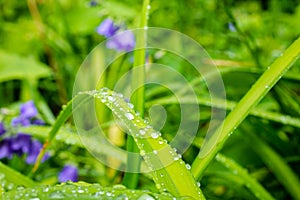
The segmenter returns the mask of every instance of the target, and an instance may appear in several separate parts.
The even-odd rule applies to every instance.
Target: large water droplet
[[[132,110],[134,107],[134,105],[130,103],[128,103],[128,108],[129,106]]]
[[[133,120],[134,119],[134,115],[130,113],[126,113],[125,116],[126,116],[128,120]]]
[[[108,96],[107,99],[112,102],[115,101],[115,98],[111,96]]]
[[[143,129],[142,129],[138,132],[142,135],[145,135],[146,131]]]
[[[155,200],[153,197],[147,194],[145,194],[141,195],[138,199],[139,200]]]
[[[119,185],[114,185],[113,188],[119,190],[125,190],[126,188],[126,186],[118,184]]]
[[[153,139],[157,139],[159,137],[159,133],[157,132],[153,132],[152,131],[151,136]]]

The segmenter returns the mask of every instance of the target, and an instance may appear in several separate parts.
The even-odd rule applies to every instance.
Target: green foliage
[[[173,199],[173,197],[166,193],[160,194],[152,193],[148,191],[136,190],[129,190],[124,186],[120,185],[116,185],[113,187],[103,187],[98,184],[90,184],[83,182],[71,183],[73,182],[68,182],[59,185],[51,186],[39,186],[32,188],[20,188],[17,190],[5,193],[1,196],[3,200],[18,199],[26,200],[39,199],[47,200],[56,199],[64,199],[68,200],[75,199],[84,199],[88,200],[97,199],[102,199],[107,200],[118,199],[122,200],[122,199],[151,200],[164,200]]]
[[[300,95],[299,85],[300,79],[299,44],[290,46],[299,36],[300,0],[254,0],[238,1],[228,0],[150,1],[151,8],[146,15],[147,0],[142,8],[143,0],[59,0],[55,1],[47,0],[8,1],[0,0],[0,122],[4,124],[10,135],[0,136],[0,143],[8,136],[21,132],[29,134],[45,142],[43,154],[47,149],[51,156],[49,160],[41,164],[37,163],[31,174],[32,166],[20,162],[23,158],[0,159],[0,193],[4,192],[1,199],[34,199],[38,198],[91,199],[101,198],[114,199],[170,199],[184,195],[197,197],[199,183],[206,199],[299,199],[300,152],[299,148],[300,108]],[[183,153],[182,158],[165,168],[164,162],[177,156],[168,144],[174,138],[180,122],[180,106],[177,99],[165,88],[154,85],[148,85],[139,89],[131,100],[136,110],[129,108],[122,98],[116,97],[119,104],[135,117],[130,121],[114,102],[108,105],[112,112],[100,102],[105,97],[97,91],[91,94],[101,98],[97,105],[97,117],[104,131],[103,140],[108,140],[123,151],[118,151],[105,143],[96,152],[108,158],[117,156],[122,164],[129,160],[131,164],[145,172],[149,167],[164,166],[152,173],[130,174],[109,168],[94,158],[86,149],[82,140],[97,146],[97,142],[85,135],[77,135],[71,115],[76,109],[72,103],[73,86],[79,66],[94,47],[104,41],[104,37],[97,34],[96,28],[106,18],[110,18],[118,24],[127,29],[147,26],[152,27],[162,27],[182,32],[201,44],[209,54],[221,73],[226,91],[226,100],[219,97],[212,101],[204,79],[197,74],[188,62],[175,56],[171,52],[147,50],[146,61],[169,66],[188,80],[195,90],[200,110],[200,116],[191,113],[191,117],[199,123],[197,134],[191,146]],[[110,65],[104,79],[100,81],[96,89],[104,87],[113,89],[119,78],[134,66],[142,65],[145,61],[145,52],[141,50],[120,57]],[[33,99],[46,125],[12,128],[10,120],[16,115],[18,103]],[[206,133],[209,127],[218,130],[211,118],[212,114],[225,110],[230,113],[223,124],[222,137],[216,141],[221,141],[203,161],[196,155],[205,148]],[[79,179],[89,183],[68,183],[57,185],[57,176],[64,164],[72,164],[79,168]],[[162,133],[157,139],[138,137],[139,129],[148,126],[144,119],[149,119],[150,123],[149,133]],[[90,71],[97,70],[105,55],[100,51],[94,54],[90,64]],[[134,87],[150,74],[146,71],[134,71],[134,82],[128,84]],[[139,145],[138,151],[144,158],[131,159],[124,151],[135,149],[135,143]],[[184,97],[180,103],[187,105],[195,103],[185,94],[186,88],[177,85]],[[116,113],[129,127],[118,129],[112,113]],[[161,147],[156,144],[163,138],[167,140],[163,146],[175,154],[170,156],[168,151],[155,154]],[[138,46],[143,46],[147,40],[141,34],[138,38]],[[75,97],[76,101],[85,104],[86,94]],[[196,178],[192,176],[185,163],[194,163],[192,169]],[[126,134],[127,132],[134,136],[137,142]],[[290,63],[294,66],[286,72]],[[288,53],[283,55],[284,49],[288,49]],[[140,116],[136,116],[135,111],[139,111]],[[127,188],[117,185],[123,183]],[[162,114],[167,114],[164,120]],[[209,76],[213,80],[214,74]]]

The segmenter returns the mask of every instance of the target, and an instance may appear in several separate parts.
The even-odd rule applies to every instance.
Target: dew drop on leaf
[[[134,118],[133,114],[129,113],[126,113],[125,116],[126,116],[128,120],[133,120]]]

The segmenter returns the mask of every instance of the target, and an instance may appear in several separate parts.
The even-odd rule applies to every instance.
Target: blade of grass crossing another
[[[121,94],[116,93],[106,88],[103,88],[99,91],[95,91],[87,92],[87,94],[91,95],[103,102],[106,106],[110,108],[115,115],[123,122],[139,148],[141,155],[149,168],[150,172],[153,172],[153,178],[157,188],[161,191],[167,191],[176,197],[180,197],[184,196],[196,199],[205,199],[197,183],[189,170],[190,166],[181,159],[181,155],[177,154],[175,149],[174,149],[161,137],[161,133],[157,132],[150,126],[148,122],[143,120],[140,115],[135,113],[131,105],[124,100]]]

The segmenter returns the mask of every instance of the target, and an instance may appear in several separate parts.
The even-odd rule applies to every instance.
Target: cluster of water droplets
[[[122,185],[116,185],[112,187],[102,187],[98,184],[75,183],[68,182],[60,185],[54,186],[41,186],[33,188],[23,188],[18,189],[13,193],[3,193],[3,199],[12,199],[20,200],[18,199],[27,200],[31,200],[54,199],[68,199],[72,198],[83,199],[118,199],[127,200],[131,199],[144,200],[154,200],[164,198],[172,199],[169,194],[151,194],[147,191],[138,190],[131,190]]]
[[[0,173],[0,187],[3,189],[1,190],[8,191],[12,190],[16,188],[16,185],[8,181],[7,180],[4,174]]]

